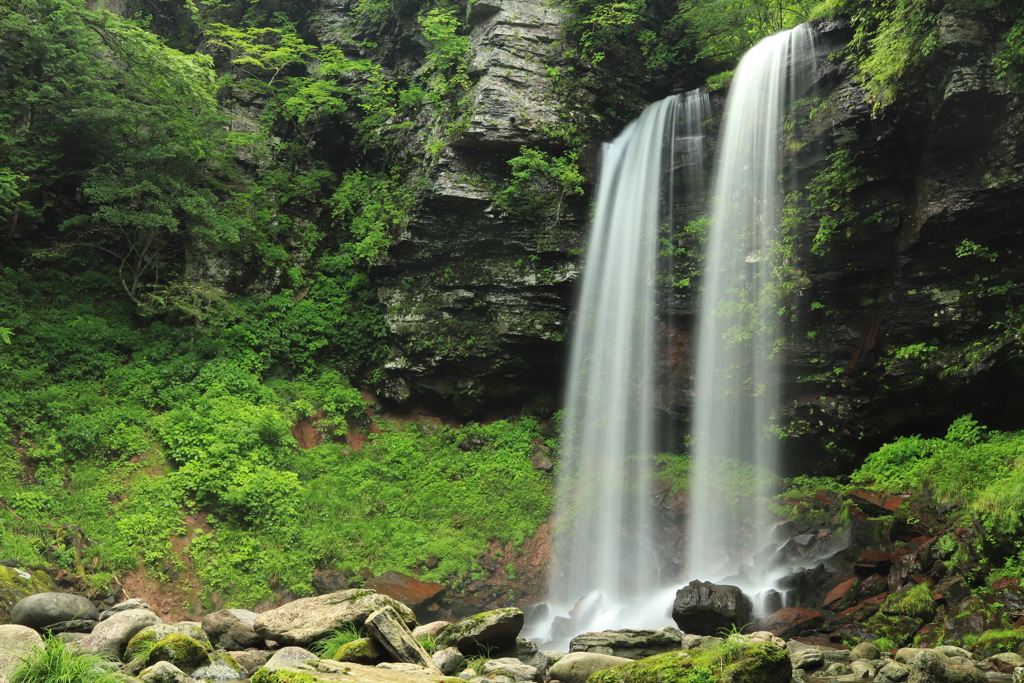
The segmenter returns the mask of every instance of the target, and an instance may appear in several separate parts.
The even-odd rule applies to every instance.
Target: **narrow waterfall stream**
[[[563,421],[553,565],[549,588],[549,606],[553,613],[536,637],[567,649],[568,639],[578,633],[616,625],[637,627],[639,600],[662,581],[650,500],[651,466],[656,447],[654,430],[656,277],[659,263],[659,236],[670,227],[671,170],[677,158],[699,158],[699,127],[707,112],[707,94],[696,92],[683,96],[672,96],[650,106],[605,149],[574,324]]]
[[[784,332],[779,310],[784,298],[780,275],[785,236],[780,233],[783,188],[780,182],[784,117],[808,85],[814,49],[814,31],[807,26],[800,26],[764,39],[745,54],[736,71],[728,97],[715,167],[707,245],[703,265],[701,312],[698,325],[696,373],[692,428],[690,509],[687,538],[687,579],[722,581],[736,585],[752,596],[775,587],[770,568],[751,558],[767,544],[771,520],[769,481],[777,471],[777,440],[772,428],[779,401],[780,371]]]

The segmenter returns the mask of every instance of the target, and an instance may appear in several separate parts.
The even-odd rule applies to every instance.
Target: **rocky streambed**
[[[218,610],[198,621],[164,622],[143,600],[129,600],[100,612],[86,597],[68,593],[38,593],[23,598],[11,609],[11,624],[0,625],[0,681],[5,681],[34,650],[57,647],[107,656],[121,680],[154,683],[192,683],[196,681],[252,681],[256,683],[415,683],[444,680],[499,683],[705,683],[713,681],[780,683],[820,680],[873,680],[886,683],[1024,681],[1024,649],[984,656],[961,647],[903,648],[884,653],[868,641],[846,648],[782,638],[769,631],[725,633],[720,636],[685,633],[674,625],[652,630],[617,630],[583,634],[573,639],[568,652],[543,651],[534,643],[519,637],[525,614],[516,607],[485,612],[453,622],[439,621],[419,625],[412,610],[398,600],[369,589],[351,589],[293,601],[260,614],[240,609]],[[351,632],[352,639],[336,639],[338,632]]]

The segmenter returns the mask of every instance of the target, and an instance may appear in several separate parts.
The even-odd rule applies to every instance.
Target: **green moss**
[[[1024,629],[996,629],[987,631],[976,637],[965,638],[965,648],[969,650],[978,658],[986,658],[1004,652],[1013,652],[1024,643]]]
[[[718,681],[730,681],[736,683],[788,683],[793,674],[788,653],[783,649],[771,643],[748,641],[742,637],[731,637],[710,650],[672,652],[651,657],[595,673],[588,679],[588,683],[714,683]]]
[[[152,648],[147,659],[147,665],[151,666],[160,661],[166,661],[189,673],[200,667],[209,665],[211,661],[209,653],[204,645],[198,641],[184,634],[172,633],[160,639]]]
[[[909,645],[917,631],[923,623],[921,619],[903,615],[886,614],[880,611],[864,622],[864,628],[876,636],[875,644],[881,649],[885,649],[878,642],[883,639],[893,644],[893,647],[904,647]]]
[[[929,622],[934,618],[936,610],[936,603],[931,594],[931,590],[928,584],[922,583],[904,592],[890,595],[880,609],[882,613],[889,615],[901,615],[920,619],[925,622]]]
[[[258,669],[250,679],[251,683],[320,683],[321,680],[309,674],[297,672],[283,671],[269,671],[265,669]]]
[[[374,664],[384,660],[384,654],[373,638],[364,637],[340,645],[327,657],[341,662],[349,662],[365,664]]]

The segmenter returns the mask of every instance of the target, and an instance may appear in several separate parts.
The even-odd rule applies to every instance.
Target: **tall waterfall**
[[[550,607],[556,611],[553,631],[533,636],[565,646],[573,634],[613,626],[638,626],[635,601],[660,583],[659,558],[651,512],[651,461],[656,449],[654,420],[657,277],[660,237],[666,234],[671,214],[671,167],[696,163],[701,159],[699,124],[707,114],[707,93],[694,92],[683,97],[673,96],[652,105],[605,148],[573,331],[563,419],[553,564],[549,589]],[[680,116],[687,120],[677,127]]]
[[[813,30],[803,26],[765,38],[745,55],[736,71],[728,97],[713,186],[708,238],[703,267],[703,289],[697,346],[695,393],[692,427],[690,514],[687,541],[688,579],[727,580],[751,594],[772,586],[760,568],[750,566],[751,557],[764,545],[768,533],[769,499],[763,484],[750,496],[750,482],[761,473],[774,473],[777,468],[777,444],[772,432],[774,412],[778,409],[782,334],[780,273],[784,236],[780,234],[782,191],[780,180],[784,114],[806,87],[813,50]]]

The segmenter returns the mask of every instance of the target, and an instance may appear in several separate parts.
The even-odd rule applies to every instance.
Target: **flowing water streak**
[[[690,505],[687,555],[689,579],[712,580],[727,579],[752,594],[771,586],[758,585],[757,570],[740,569],[765,542],[771,515],[767,495],[738,494],[734,487],[750,479],[754,467],[775,473],[777,466],[777,446],[771,434],[773,414],[779,404],[779,344],[782,337],[778,284],[781,196],[782,117],[806,86],[813,49],[813,31],[805,25],[764,39],[746,54],[735,72],[725,110],[725,128],[719,145],[707,246],[697,348]]]
[[[676,160],[676,122],[681,112],[705,117],[707,96],[698,92],[685,97],[673,96],[652,105],[605,149],[573,331],[562,432],[553,563],[549,589],[550,607],[562,617],[582,598],[587,597],[575,612],[573,625],[560,633],[537,633],[537,640],[552,640],[564,648],[569,636],[599,627],[602,622],[631,626],[627,605],[659,582],[659,562],[651,509],[651,460],[655,452],[654,417],[655,316],[660,234],[666,231],[672,197],[669,173]],[[692,157],[699,144],[692,126],[683,126],[680,148]],[[693,105],[694,96],[706,105]]]

